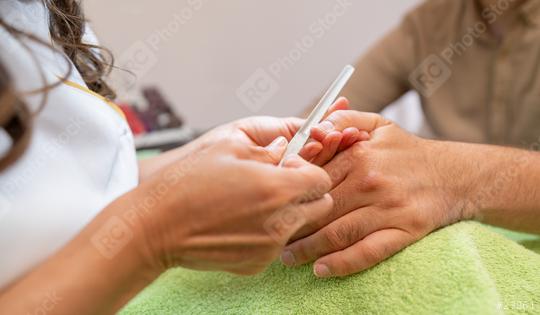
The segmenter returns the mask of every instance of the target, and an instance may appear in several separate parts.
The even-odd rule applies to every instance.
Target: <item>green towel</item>
[[[540,238],[512,233],[503,236],[487,227],[473,222],[463,222],[437,231],[370,270],[346,278],[321,280],[314,277],[310,266],[288,269],[275,262],[265,273],[250,277],[241,277],[223,273],[208,273],[192,271],[178,268],[168,271],[135,298],[122,310],[121,314],[356,314],[540,314]],[[511,240],[507,236],[523,242],[536,249],[536,253]]]

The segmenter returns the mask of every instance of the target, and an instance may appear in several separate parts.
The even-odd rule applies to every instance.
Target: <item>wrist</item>
[[[486,223],[499,226],[504,226],[516,229],[522,229],[530,224],[534,225],[534,221],[522,220],[519,213],[525,209],[536,209],[538,204],[531,196],[524,187],[529,187],[538,183],[534,178],[534,166],[538,164],[530,152],[512,148],[506,148],[488,145],[470,145],[476,153],[471,158],[474,168],[470,172],[470,177],[474,187],[469,195],[469,218]],[[530,217],[538,216],[534,214]],[[513,209],[511,214],[510,209]]]
[[[159,230],[159,223],[156,217],[159,212],[160,204],[159,199],[156,203],[156,197],[153,193],[152,187],[158,187],[154,177],[138,186],[137,188],[118,199],[113,203],[109,212],[107,213],[106,218],[101,220],[101,227],[97,233],[93,237],[92,241],[102,255],[106,258],[112,259],[117,255],[122,256],[122,259],[129,259],[133,264],[140,274],[155,278],[165,270],[164,266],[160,263],[156,244],[156,240]],[[99,242],[100,238],[104,244],[100,247]]]
[[[450,185],[455,206],[452,210],[456,212],[458,220],[474,220],[485,222],[489,212],[502,207],[508,206],[501,200],[506,193],[513,190],[513,184],[520,173],[523,164],[521,160],[523,156],[512,154],[513,150],[488,145],[452,142],[442,142],[445,150],[439,153],[449,162],[445,179]]]
[[[480,166],[482,154],[480,150],[473,145],[464,143],[445,141],[428,140],[433,150],[432,155],[436,160],[432,165],[436,166],[432,172],[435,173],[442,191],[439,192],[445,201],[444,207],[449,220],[448,224],[454,223],[460,221],[473,219],[477,217],[478,205],[478,200],[474,197],[478,195],[478,190],[482,187],[483,177],[482,172],[478,172]]]
[[[123,215],[134,227],[137,237],[134,243],[139,256],[144,262],[145,268],[155,273],[160,273],[170,268],[178,265],[182,255],[182,245],[189,234],[189,215],[186,211],[192,207],[186,192],[190,188],[182,185],[182,178],[187,168],[200,157],[190,155],[187,159],[194,158],[195,160],[169,166],[156,175],[152,180],[139,186],[134,194],[134,200]]]

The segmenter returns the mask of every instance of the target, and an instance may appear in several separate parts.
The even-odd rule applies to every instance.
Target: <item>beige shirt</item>
[[[357,72],[346,88],[343,94],[349,98],[353,107],[359,110],[378,112],[409,90],[414,89],[420,93],[424,112],[429,123],[439,138],[451,140],[530,147],[540,140],[540,0],[528,0],[517,9],[510,28],[503,38],[498,38],[489,28],[505,8],[504,1],[498,1],[500,5],[487,10],[481,9],[476,0],[429,0],[407,14],[400,25],[375,45],[357,64]]]

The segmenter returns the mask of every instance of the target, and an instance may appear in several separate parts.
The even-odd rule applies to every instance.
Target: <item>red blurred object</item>
[[[143,123],[140,119],[138,114],[134,111],[132,107],[126,104],[119,104],[120,109],[122,110],[126,117],[129,126],[131,130],[134,135],[137,135],[145,133],[147,131],[144,124]]]

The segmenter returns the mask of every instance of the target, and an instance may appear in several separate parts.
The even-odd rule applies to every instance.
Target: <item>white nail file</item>
[[[305,122],[292,139],[288,145],[285,153],[279,165],[282,165],[287,156],[294,154],[298,154],[306,143],[310,136],[311,129],[318,124],[339,95],[341,91],[351,77],[355,70],[353,66],[347,65],[342,71],[323,96],[316,107],[310,114]]]

